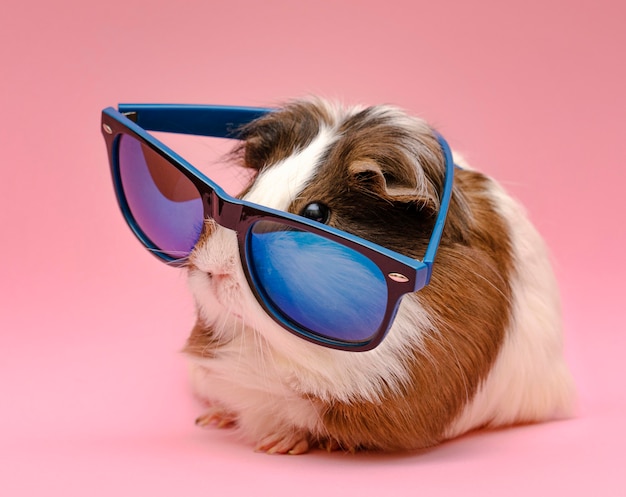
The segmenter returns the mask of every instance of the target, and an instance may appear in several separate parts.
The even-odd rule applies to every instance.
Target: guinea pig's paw
[[[214,425],[219,428],[230,428],[235,426],[237,421],[237,416],[233,413],[226,410],[220,407],[212,407],[195,420],[195,424],[200,427],[206,427],[212,425]]]
[[[256,446],[255,451],[260,452],[264,452],[268,454],[285,454],[296,455],[303,454],[309,451],[310,445],[308,433],[304,430],[294,428],[290,430],[281,430],[266,436]]]

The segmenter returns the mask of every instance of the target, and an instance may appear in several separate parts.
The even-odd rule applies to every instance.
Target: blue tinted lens
[[[176,259],[186,257],[195,245],[201,233],[204,217],[203,203],[196,187],[187,177],[165,159],[141,142],[129,135],[122,135],[119,142],[118,159],[122,190],[130,211],[138,227],[158,251]]]
[[[345,246],[312,233],[295,230],[275,222],[259,221],[252,228],[249,234],[247,259],[252,274],[266,302],[285,319],[317,335],[344,342],[363,342],[371,339],[381,325],[387,305],[387,288],[384,275],[370,259]]]

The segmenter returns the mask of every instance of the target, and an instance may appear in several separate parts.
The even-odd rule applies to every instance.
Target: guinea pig
[[[240,259],[236,233],[207,218],[201,238],[188,258],[188,280],[197,310],[197,320],[185,345],[193,390],[207,408],[195,423],[202,426],[234,427],[258,452],[301,454],[313,448],[388,451],[423,449],[475,429],[542,421],[571,415],[574,387],[563,356],[559,294],[546,247],[520,205],[510,197],[496,181],[471,168],[457,155],[450,205],[430,283],[420,291],[405,295],[387,336],[375,349],[361,352],[337,350],[312,343],[286,331],[264,311],[248,285]],[[240,195],[244,200],[317,220],[415,259],[423,256],[439,205],[444,176],[444,158],[434,130],[425,122],[391,106],[346,107],[317,98],[295,100],[243,127],[233,159],[253,172],[251,182]]]

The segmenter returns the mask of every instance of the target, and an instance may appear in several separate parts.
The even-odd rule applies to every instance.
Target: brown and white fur
[[[539,421],[571,414],[573,387],[563,356],[558,291],[544,243],[518,204],[493,180],[467,166],[457,157],[452,203],[429,286],[405,297],[387,337],[376,349],[366,352],[344,352],[312,344],[284,330],[265,314],[249,288],[242,270],[235,233],[209,220],[188,264],[189,281],[199,316],[186,345],[194,392],[207,403],[207,412],[196,421],[201,425],[235,426],[258,450],[270,453],[303,453],[313,447],[349,450],[402,450],[428,447],[473,429]],[[297,100],[246,127],[238,158],[257,174],[242,196],[248,201],[299,214],[308,203],[321,202],[330,208],[329,224],[413,257],[422,258],[438,207],[444,176],[443,156],[429,125],[391,106],[343,108],[320,99]]]

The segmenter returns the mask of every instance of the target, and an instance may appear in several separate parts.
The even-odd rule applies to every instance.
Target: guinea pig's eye
[[[301,212],[302,216],[307,218],[324,224],[328,222],[330,214],[330,209],[324,204],[317,202],[312,202],[304,207]]]

